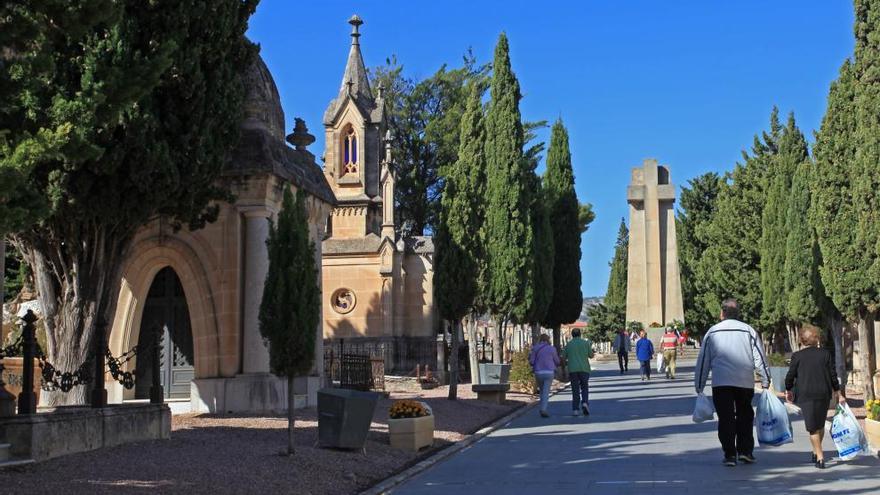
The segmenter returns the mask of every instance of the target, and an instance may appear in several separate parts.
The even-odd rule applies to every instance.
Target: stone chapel
[[[395,180],[391,150],[392,139],[382,87],[371,88],[360,47],[360,26],[364,23],[357,15],[348,21],[352,27],[350,48],[339,91],[326,110],[323,121],[325,133],[324,174],[336,198],[323,243],[324,335],[328,345],[341,339],[364,352],[385,356],[386,370],[408,371],[417,364],[427,364],[434,350],[439,324],[433,301],[433,243],[430,237],[401,237],[396,232],[394,196]]]

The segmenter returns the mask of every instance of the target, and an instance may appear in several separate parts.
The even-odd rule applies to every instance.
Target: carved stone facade
[[[678,261],[674,204],[676,187],[670,182],[669,169],[665,166],[659,166],[656,160],[647,159],[640,168],[632,168],[632,178],[627,193],[630,215],[630,226],[628,256],[626,320],[641,322],[646,329],[653,323],[668,324],[675,320],[684,321],[679,265]]]
[[[248,93],[240,143],[221,180],[230,185],[236,198],[234,203],[220,203],[218,220],[197,231],[175,231],[159,219],[140,230],[123,265],[117,307],[109,340],[111,353],[118,355],[152,336],[153,326],[177,326],[165,336],[192,333],[189,349],[177,342],[165,343],[165,352],[178,357],[163,365],[162,373],[167,377],[166,389],[177,387],[177,398],[188,399],[194,412],[260,412],[285,410],[288,402],[286,380],[270,375],[268,349],[259,332],[258,313],[268,266],[267,241],[270,221],[280,210],[283,188],[307,190],[310,236],[319,247],[335,198],[307,145],[315,140],[298,118],[294,132],[285,138],[295,147],[285,144],[284,117],[274,80],[261,58],[248,71]],[[323,377],[323,340],[318,338],[315,354],[317,364],[312,374],[295,384],[300,405],[314,405]],[[157,307],[152,286],[160,270],[172,269],[183,291],[175,298],[177,306]],[[143,388],[128,391],[117,385],[109,391],[111,402],[136,398]],[[321,249],[315,249],[315,264],[321,268]],[[130,362],[141,370],[148,362]],[[314,329],[319,337],[323,328]]]
[[[324,174],[337,199],[327,229],[327,237],[323,243],[324,335],[325,339],[343,339],[347,342],[384,342],[391,346],[400,346],[402,341],[417,339],[434,341],[439,327],[433,301],[433,245],[430,237],[400,238],[395,232],[394,196],[395,178],[392,167],[391,136],[387,129],[386,112],[381,86],[374,95],[367,77],[359,42],[362,20],[355,15],[349,21],[352,27],[350,50],[338,95],[331,102],[324,115],[325,137]],[[390,362],[386,362],[386,369],[402,368],[404,363],[392,356]]]

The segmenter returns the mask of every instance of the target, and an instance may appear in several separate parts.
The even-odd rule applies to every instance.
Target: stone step
[[[10,452],[11,448],[11,444],[7,443],[0,443],[0,462],[7,461],[9,460],[11,456]]]

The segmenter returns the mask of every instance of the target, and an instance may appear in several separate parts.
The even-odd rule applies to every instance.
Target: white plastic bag
[[[662,353],[658,353],[657,356],[656,360],[657,366],[657,373],[661,373],[663,372],[664,364],[664,356]]]
[[[836,414],[833,418],[831,426],[831,436],[838,451],[840,460],[850,460],[861,454],[868,452],[866,437],[854,415],[848,405],[838,405]]]
[[[763,390],[758,399],[755,421],[758,434],[758,441],[761,446],[777,446],[793,442],[793,433],[791,424],[785,404],[769,390]]]
[[[712,400],[702,393],[699,393],[696,399],[695,408],[692,417],[693,422],[698,423],[711,420],[714,418],[715,409]]]

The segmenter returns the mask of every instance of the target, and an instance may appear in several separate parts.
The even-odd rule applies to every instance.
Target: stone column
[[[266,277],[268,272],[268,253],[266,243],[269,233],[269,226],[268,219],[271,213],[262,207],[242,211],[245,218],[244,268],[243,329],[243,373],[269,373],[269,353],[260,333],[258,316]]]

